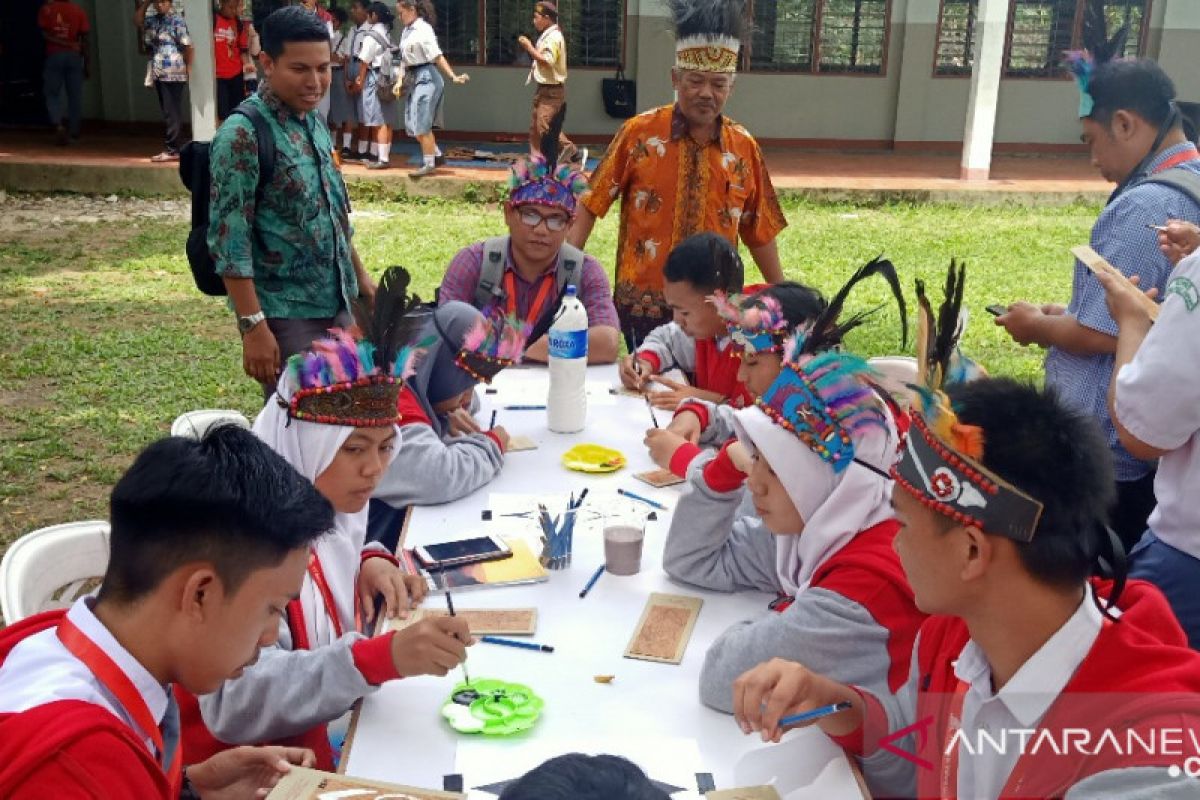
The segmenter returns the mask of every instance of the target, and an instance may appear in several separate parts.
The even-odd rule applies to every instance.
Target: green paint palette
[[[541,713],[544,703],[530,688],[524,685],[489,679],[478,679],[469,684],[459,683],[453,689],[449,699],[442,709],[442,714],[453,728],[462,733],[477,733],[500,736],[515,734],[529,729],[534,725]]]

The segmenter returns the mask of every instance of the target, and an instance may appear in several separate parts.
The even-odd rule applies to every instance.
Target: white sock
[[[366,154],[368,151],[368,142],[365,140],[360,140],[358,144],[358,152],[361,154]]]
[[[435,155],[423,155],[423,165],[428,168],[431,168],[435,166]]]
[[[352,141],[352,133],[342,133],[343,147],[345,149],[349,149]]]
[[[435,146],[435,157],[441,157],[444,155],[440,148]]]
[[[373,156],[378,156],[379,151],[379,147],[377,143],[373,142],[370,145],[370,154]]]
[[[377,145],[378,149],[378,158],[381,162],[388,163],[390,156],[390,145]]]

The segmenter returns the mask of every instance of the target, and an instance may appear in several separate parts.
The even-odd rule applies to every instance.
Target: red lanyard
[[[1154,174],[1167,170],[1185,163],[1200,159],[1200,155],[1193,149],[1187,149],[1169,158],[1160,165],[1154,170]]]
[[[335,634],[335,638],[340,638],[344,633],[335,603],[316,550],[312,548],[307,567],[308,573],[321,597]],[[308,640],[301,601],[297,599],[289,602],[288,617],[293,636],[294,646],[298,649],[311,649],[311,644]],[[354,603],[355,630],[362,630],[361,613],[356,594]]]
[[[129,678],[109,656],[73,623],[69,617],[64,616],[58,624],[57,635],[68,651],[78,658],[112,695],[131,717],[137,729],[153,743],[159,763],[166,773],[172,797],[177,796],[181,786],[183,755],[178,745],[168,771],[164,763],[166,756],[162,733],[145,700]]]
[[[965,695],[969,688],[966,682],[959,680],[951,701],[950,715],[947,720],[946,737],[942,752],[940,783],[940,797],[944,800],[952,800],[958,796],[957,784],[958,780],[958,746],[951,747],[955,736],[961,727]]]
[[[539,287],[525,320],[528,325],[533,326],[539,321],[543,307],[548,297],[551,286],[555,283],[555,271],[551,270],[542,276]],[[510,269],[504,273],[504,285],[507,298],[507,313],[511,316],[517,313],[517,303],[514,274]]]

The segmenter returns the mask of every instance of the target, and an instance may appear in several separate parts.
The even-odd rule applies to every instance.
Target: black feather
[[[924,283],[918,278],[916,291],[921,314],[925,315],[928,325],[925,354],[925,373],[927,381],[933,388],[939,388],[949,372],[949,366],[962,334],[962,304],[965,286],[965,262],[960,264],[952,259],[943,288],[943,299],[935,318],[925,291]]]
[[[1107,21],[1104,11],[1105,2],[1089,2],[1084,14],[1081,36],[1083,46],[1091,55],[1097,66],[1123,55],[1130,29],[1127,20],[1110,39],[1107,32]]]
[[[549,119],[547,131],[542,136],[540,142],[540,151],[545,158],[552,175],[558,162],[560,136],[564,126],[567,104],[564,102],[557,112]]]
[[[414,340],[425,320],[422,315],[411,313],[421,305],[420,296],[407,294],[412,277],[402,266],[392,266],[385,271],[378,282],[373,308],[360,301],[354,304],[355,319],[365,338],[374,344],[376,349],[375,359],[378,367],[387,373],[394,365],[395,360],[402,349]]]
[[[727,36],[735,38],[740,41],[745,39],[747,28],[744,0],[667,0],[673,18],[676,37],[681,38],[693,36]]]
[[[874,313],[877,309],[857,313],[845,321],[839,321],[846,300],[854,286],[866,279],[878,274],[886,280],[899,307],[902,332],[902,343],[907,347],[907,311],[906,304],[894,266],[891,261],[881,257],[874,259],[856,271],[847,282],[831,299],[827,308],[815,321],[802,348],[803,353],[815,353],[840,344],[846,333],[862,324],[870,314]]]

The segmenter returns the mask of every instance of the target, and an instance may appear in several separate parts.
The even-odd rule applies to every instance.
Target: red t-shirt
[[[249,49],[248,41],[247,26],[240,24],[239,20],[233,19],[217,14],[214,18],[214,49],[216,72],[216,78],[227,79],[239,76],[243,73],[241,53]]]
[[[80,6],[66,0],[54,0],[40,8],[38,19],[38,25],[46,35],[71,43],[69,46],[46,41],[46,55],[67,52],[80,52],[79,35],[91,31],[87,15]]]

